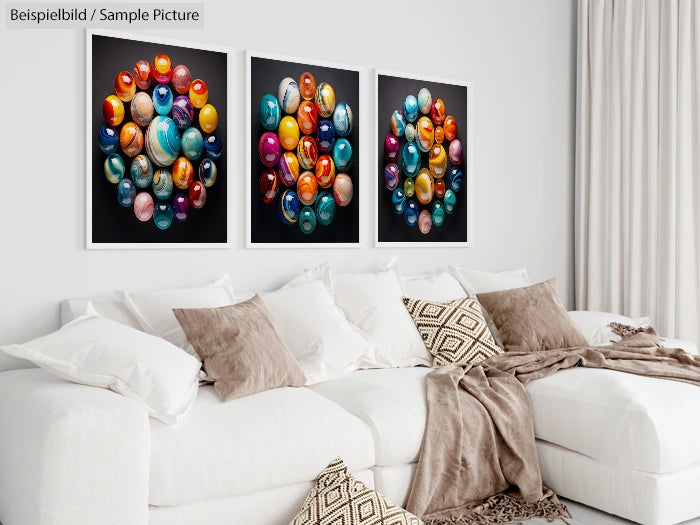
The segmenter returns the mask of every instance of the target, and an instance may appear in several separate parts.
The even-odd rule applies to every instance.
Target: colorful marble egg
[[[316,132],[316,139],[319,151],[327,154],[332,152],[336,139],[336,132],[334,124],[329,120],[324,119],[319,122]]]
[[[409,198],[413,197],[415,192],[415,183],[413,178],[407,177],[404,182],[403,189],[405,196]]]
[[[133,205],[136,195],[136,189],[134,183],[128,178],[122,178],[119,182],[117,186],[117,200],[120,205],[124,207],[129,207]]]
[[[416,127],[417,127],[416,134],[416,143],[421,152],[425,152],[429,151],[434,142],[434,126],[430,118],[423,116],[418,121]]]
[[[286,77],[280,81],[278,88],[278,99],[281,109],[288,114],[292,114],[296,112],[299,106],[301,98],[299,87],[296,81],[290,77]]]
[[[319,224],[326,226],[331,224],[335,216],[335,209],[336,205],[335,200],[331,193],[327,192],[321,192],[318,197],[316,203],[316,216]]]
[[[122,123],[124,116],[124,109],[123,102],[115,95],[110,95],[103,101],[103,115],[107,124],[114,127]]]
[[[416,177],[415,182],[415,195],[417,199],[421,204],[426,205],[432,201],[434,192],[433,182],[433,178],[427,169],[422,169]]]
[[[346,137],[351,133],[354,122],[354,118],[352,110],[348,104],[342,102],[337,104],[333,112],[332,120],[337,134],[342,137]]]
[[[282,223],[289,225],[296,223],[298,219],[301,206],[298,195],[292,190],[285,190],[281,195],[278,204],[278,214]]]
[[[161,115],[168,115],[172,108],[174,100],[172,90],[166,84],[159,84],[154,88],[152,98],[154,110]]]
[[[311,234],[315,230],[317,221],[316,216],[314,211],[311,207],[307,206],[301,210],[298,221],[299,227],[303,234]]]
[[[193,160],[200,158],[204,148],[204,141],[201,132],[196,127],[190,127],[181,133],[181,148],[182,152],[188,159]]]
[[[199,181],[194,181],[190,187],[188,193],[188,197],[190,202],[190,206],[196,209],[201,209],[205,204],[207,195],[205,186]]]
[[[172,107],[172,118],[179,130],[185,130],[191,126],[194,118],[194,109],[188,97],[182,95],[175,98]]]
[[[418,111],[419,113],[418,104],[416,97],[412,95],[408,95],[405,99],[403,105],[403,112],[405,119],[409,122],[415,122],[418,117]]]
[[[441,178],[446,174],[447,168],[447,154],[443,146],[436,142],[431,148],[429,154],[429,169],[433,177],[437,178]]]
[[[107,156],[104,162],[104,173],[107,180],[113,184],[118,184],[123,178],[126,171],[125,163],[119,154],[114,153]]]
[[[461,164],[463,159],[463,148],[460,139],[455,139],[450,143],[448,152],[450,161],[454,166]]]
[[[158,168],[153,175],[152,188],[155,196],[161,200],[169,199],[172,194],[174,186],[172,175],[166,168]]]
[[[146,92],[140,91],[133,98],[130,105],[130,110],[133,121],[140,126],[148,126],[154,115],[154,108],[152,99]]]
[[[438,98],[433,101],[430,112],[432,121],[437,125],[441,125],[444,123],[446,114],[445,105],[444,101],[440,98]]]
[[[133,203],[134,213],[137,219],[142,222],[147,222],[152,218],[154,209],[154,202],[152,196],[147,192],[141,192],[136,195]]]
[[[206,158],[200,163],[198,170],[198,175],[199,179],[207,188],[212,187],[215,183],[217,178],[218,172],[216,165],[212,159]]]
[[[432,227],[433,223],[431,213],[426,208],[420,212],[418,219],[418,227],[419,231],[423,234],[428,234]]]
[[[318,113],[314,103],[308,100],[305,100],[300,103],[297,114],[297,121],[299,129],[302,134],[311,134],[316,131],[318,124]]]
[[[315,98],[315,103],[318,111],[321,116],[327,118],[333,114],[336,104],[335,93],[333,88],[328,82],[323,82],[317,86]]]
[[[297,157],[302,168],[306,170],[310,170],[314,168],[318,157],[318,148],[315,140],[310,136],[304,134],[299,141],[297,148]]]
[[[406,127],[406,122],[403,114],[400,110],[395,110],[392,114],[390,120],[390,124],[392,133],[398,137],[402,137],[404,135]]]
[[[208,99],[208,88],[205,82],[201,79],[196,79],[191,82],[188,95],[192,103],[195,108],[201,108],[207,103]]]
[[[432,205],[431,212],[431,216],[433,225],[437,227],[441,226],[444,222],[446,216],[443,204],[440,200],[435,200]]]
[[[296,119],[289,115],[287,115],[281,119],[278,131],[278,135],[280,143],[285,150],[293,150],[298,145],[300,134],[299,126]]]
[[[402,168],[405,175],[409,177],[413,177],[417,174],[421,167],[421,159],[420,152],[416,144],[412,142],[406,142],[403,147],[401,156],[402,160]]]
[[[399,158],[399,154],[401,149],[400,144],[398,138],[394,135],[390,133],[386,135],[384,142],[384,153],[385,159],[389,162],[397,162]]]
[[[346,171],[351,166],[353,159],[353,152],[351,144],[346,138],[339,138],[336,142],[333,148],[332,158],[338,171]]]
[[[221,140],[218,135],[210,134],[205,137],[204,142],[204,149],[206,156],[214,160],[218,160],[221,156],[223,151],[223,144]]]
[[[258,151],[259,157],[263,165],[267,167],[275,167],[279,161],[281,154],[281,145],[278,136],[274,133],[269,131],[266,132],[260,137],[258,145]]]
[[[172,205],[174,217],[177,221],[182,222],[186,221],[188,217],[189,213],[190,205],[188,197],[184,194],[178,193],[173,197],[172,201]]]
[[[279,160],[278,167],[278,173],[280,181],[285,185],[289,187],[295,186],[299,177],[300,171],[299,160],[298,162],[297,155],[293,152],[284,152]]]
[[[171,226],[173,219],[174,214],[172,208],[170,204],[166,202],[159,202],[154,205],[153,220],[158,229],[162,230],[166,230]]]
[[[185,157],[178,157],[172,167],[172,176],[174,184],[178,189],[185,190],[192,186],[194,178],[194,170],[191,161]]]
[[[136,92],[136,84],[132,75],[126,71],[121,71],[116,76],[114,85],[116,94],[123,102],[130,102],[133,98]]]
[[[152,77],[152,71],[151,66],[149,62],[145,60],[140,60],[135,63],[133,74],[133,78],[139,89],[146,90],[151,87],[153,78]]]
[[[137,155],[132,161],[130,168],[130,177],[138,188],[143,189],[147,188],[152,183],[154,175],[152,163],[146,155]]]
[[[147,153],[153,163],[161,167],[165,167],[171,165],[177,157],[180,150],[181,141],[179,132],[174,122],[169,117],[163,116],[156,116],[148,126],[145,135],[145,145]]]
[[[321,155],[318,159],[315,168],[315,174],[318,185],[322,188],[328,188],[333,185],[336,173],[335,163],[329,155]]]
[[[456,119],[452,116],[448,115],[445,119],[443,126],[445,137],[448,141],[452,141],[456,138],[458,130],[457,123]]]
[[[258,111],[260,123],[266,129],[272,131],[276,130],[281,119],[281,109],[277,98],[271,94],[265,94],[260,101]]]
[[[120,146],[123,152],[129,157],[134,157],[140,153],[144,144],[144,138],[143,133],[137,124],[133,122],[128,122],[122,126],[120,133]]]
[[[103,125],[98,132],[98,146],[103,153],[108,154],[116,152],[119,146],[119,136],[115,128],[107,125]]]
[[[313,204],[318,193],[318,184],[316,178],[313,173],[309,171],[301,173],[297,182],[297,194],[301,203],[305,205],[309,205]]]
[[[392,194],[392,206],[394,211],[397,215],[404,213],[406,205],[406,198],[404,193],[401,188],[396,188]]]
[[[338,173],[333,184],[333,196],[336,204],[342,207],[347,206],[352,200],[354,191],[353,184],[350,176],[344,173]]]
[[[450,189],[455,193],[459,192],[462,188],[463,184],[463,175],[462,170],[457,167],[452,167],[449,171],[449,175],[448,180]]]
[[[455,193],[451,189],[447,189],[445,193],[443,202],[445,211],[449,214],[451,214],[455,211],[457,203],[457,198]]]
[[[191,75],[190,71],[186,66],[181,64],[176,66],[173,70],[172,75],[171,83],[176,92],[182,95],[188,94],[191,81]]]
[[[414,124],[408,123],[406,126],[405,131],[405,135],[404,135],[407,141],[414,141],[416,136],[416,129]]]
[[[412,227],[417,225],[420,209],[417,202],[414,200],[408,200],[404,212],[404,221],[408,226]]]
[[[279,180],[276,172],[274,168],[268,168],[261,173],[259,181],[259,191],[262,202],[268,204],[273,202],[277,196],[279,189]]]
[[[316,88],[316,84],[315,80],[313,76],[310,72],[305,72],[301,74],[300,79],[298,84],[301,97],[305,100],[313,100],[315,96]]]
[[[436,126],[435,129],[434,133],[435,141],[436,143],[441,144],[444,140],[445,137],[444,132],[444,128],[441,126]]]
[[[157,83],[166,84],[171,80],[173,74],[171,58],[165,54],[157,54],[154,60],[152,74]]]
[[[218,114],[214,106],[210,104],[206,104],[200,109],[199,116],[199,124],[201,129],[206,133],[213,133],[216,129],[218,125]]]
[[[441,179],[436,179],[434,183],[434,193],[437,198],[443,198],[446,190],[446,186],[445,179],[443,178]]]
[[[392,191],[398,187],[400,175],[400,170],[396,163],[389,163],[385,166],[384,173],[384,180],[385,188]]]
[[[418,91],[417,101],[420,112],[425,115],[429,114],[431,110],[433,102],[431,92],[427,88],[423,87]]]

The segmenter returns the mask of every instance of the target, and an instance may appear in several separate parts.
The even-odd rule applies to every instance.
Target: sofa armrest
[[[133,401],[105,389],[75,384],[56,377],[44,370],[37,368],[0,373],[0,521],[5,525],[67,525],[120,524],[147,525],[149,456],[150,448],[148,416],[143,408]]]

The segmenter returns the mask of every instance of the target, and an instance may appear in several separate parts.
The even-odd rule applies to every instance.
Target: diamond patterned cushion
[[[421,520],[403,509],[389,502],[379,493],[366,487],[362,482],[352,477],[342,459],[338,458],[329,464],[317,478],[316,485],[309,494],[300,511],[289,525],[423,525]]]
[[[481,307],[475,296],[446,302],[441,302],[413,299],[404,296],[403,300],[426,346],[434,357],[433,366],[437,368],[452,363],[477,363],[502,351],[495,342],[482,315]]]

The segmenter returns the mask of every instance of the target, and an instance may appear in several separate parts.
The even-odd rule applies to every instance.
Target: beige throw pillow
[[[302,386],[305,381],[303,372],[292,354],[277,332],[269,313],[261,298],[257,295],[251,299],[237,304],[215,308],[187,309],[173,309],[175,316],[203,363],[204,370],[215,382],[215,389],[222,401],[227,401],[270,389],[286,386]]]

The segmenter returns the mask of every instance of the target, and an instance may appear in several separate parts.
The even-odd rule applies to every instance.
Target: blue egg
[[[316,215],[318,223],[324,226],[329,226],[334,219],[336,204],[332,194],[328,192],[320,192],[316,201]]]
[[[205,137],[204,142],[204,148],[206,156],[214,160],[217,160],[221,157],[223,149],[223,145],[221,140],[218,135],[214,134],[210,134]]]
[[[410,200],[406,203],[406,207],[404,213],[404,218],[407,225],[412,227],[417,225],[420,211],[418,204],[415,200]]]
[[[354,118],[350,106],[342,102],[337,104],[333,113],[333,124],[335,127],[336,132],[339,136],[344,137],[348,136],[352,130]]]
[[[108,181],[114,184],[118,184],[123,178],[126,171],[126,167],[124,161],[119,154],[114,153],[107,156],[104,163],[104,173]]]
[[[334,125],[331,121],[323,119],[319,122],[316,133],[316,140],[319,151],[326,154],[331,153],[335,144],[336,138],[336,130]]]
[[[439,227],[444,223],[445,219],[445,210],[442,201],[438,200],[435,200],[432,205],[431,214],[433,225]]]
[[[452,167],[449,172],[448,176],[448,180],[450,189],[456,193],[462,189],[463,183],[463,175],[462,170],[456,167]]]
[[[174,99],[171,89],[166,84],[158,84],[153,91],[152,99],[154,108],[157,113],[161,115],[165,115],[169,114],[172,108]]]
[[[392,114],[390,120],[391,127],[392,133],[398,137],[402,137],[404,135],[406,128],[406,122],[403,114],[401,111],[395,110]]]
[[[98,132],[98,145],[102,152],[106,154],[110,154],[116,152],[119,147],[119,135],[114,127],[103,125]]]
[[[204,148],[204,141],[201,132],[196,127],[189,127],[181,134],[181,149],[183,153],[189,160],[196,160],[201,156]]]
[[[404,193],[401,188],[396,188],[392,194],[392,204],[395,214],[403,214],[406,206],[406,198]]]
[[[415,96],[409,94],[404,101],[403,107],[405,119],[409,122],[414,122],[417,120],[419,109],[418,102]]]
[[[298,221],[299,226],[302,233],[307,234],[311,234],[315,230],[317,219],[314,211],[311,207],[307,206],[301,210]]]
[[[421,157],[420,152],[417,146],[414,142],[406,142],[402,150],[402,167],[406,176],[411,177],[415,176],[421,168]]]
[[[217,176],[217,168],[215,163],[210,159],[206,158],[200,163],[198,173],[200,181],[204,184],[205,187],[211,187],[216,182]]]
[[[116,192],[117,194],[117,199],[120,205],[124,207],[129,207],[133,205],[136,195],[136,188],[132,180],[128,178],[123,178],[118,183]]]
[[[278,213],[281,221],[285,224],[290,225],[295,223],[298,221],[301,207],[299,198],[296,192],[292,190],[285,190],[280,197],[278,203]]]
[[[279,125],[281,118],[281,109],[277,97],[271,94],[265,94],[262,98],[259,105],[259,118],[262,125],[266,130],[272,131],[276,130]]]
[[[153,214],[153,220],[156,225],[160,230],[164,230],[168,229],[171,225],[173,220],[173,210],[171,206],[168,202],[162,202],[160,201],[155,204]]]
[[[349,168],[352,163],[352,155],[353,157],[352,146],[348,140],[344,138],[339,138],[336,142],[333,148],[333,154],[332,156],[337,172],[344,172]]]
[[[154,193],[157,198],[163,200],[167,199],[172,195],[174,182],[170,171],[165,168],[161,168],[156,170],[153,176],[152,188]]]

